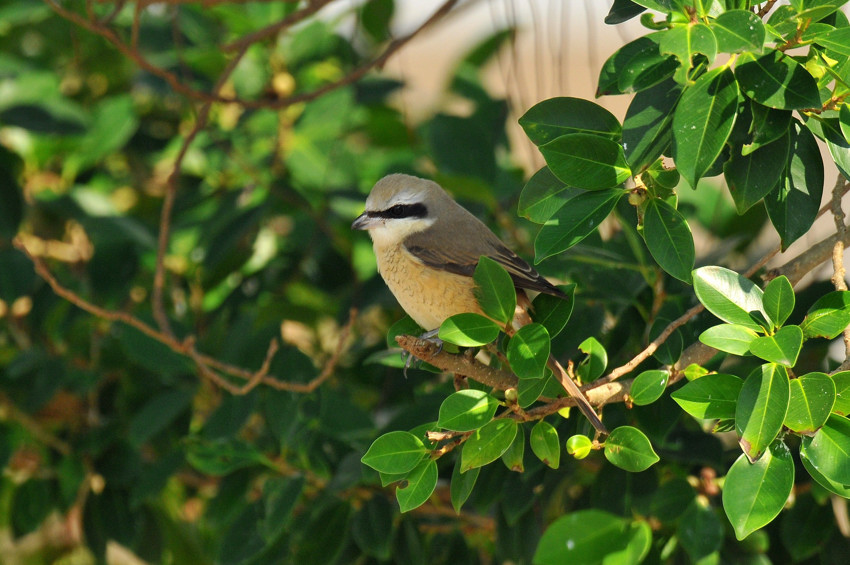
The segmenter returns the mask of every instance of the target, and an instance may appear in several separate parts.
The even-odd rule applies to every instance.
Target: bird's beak
[[[376,223],[375,219],[368,216],[366,212],[357,217],[352,224],[350,228],[357,230],[367,230],[374,226]]]

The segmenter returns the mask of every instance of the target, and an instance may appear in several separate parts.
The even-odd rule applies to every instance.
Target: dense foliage
[[[623,122],[591,101],[564,97],[541,101],[519,121],[548,164],[528,180],[509,156],[506,103],[485,90],[479,74],[511,34],[489,37],[458,62],[446,89],[465,102],[462,113],[437,113],[413,126],[391,101],[402,84],[375,70],[410,37],[390,38],[393,0],[370,0],[356,10],[355,34],[315,12],[330,2],[158,3],[11,0],[0,7],[0,501],[0,562],[16,563],[122,562],[127,551],[150,563],[766,563],[847,561],[850,485],[850,361],[831,353],[850,322],[850,299],[841,262],[847,233],[841,202],[850,185],[850,25],[839,0],[753,3],[748,0],[615,0],[605,22],[615,25],[639,16],[648,32],[614,52],[599,71],[598,95],[634,94]],[[485,317],[463,313],[441,326],[442,349],[420,340],[377,274],[369,240],[348,228],[376,179],[398,170],[436,179],[570,296],[535,298],[533,323],[505,336],[516,299],[509,277],[494,261],[480,260],[475,276]],[[594,433],[546,365],[551,352],[599,409],[609,433]],[[765,272],[766,261],[809,232],[818,214],[834,215],[836,231]],[[804,275],[831,258],[835,277],[798,286]],[[425,362],[403,376],[399,345]],[[829,193],[821,147],[841,171]],[[778,249],[767,254],[755,238],[767,226]],[[456,5],[450,0],[439,7],[429,26]],[[696,231],[714,245],[694,246]]]

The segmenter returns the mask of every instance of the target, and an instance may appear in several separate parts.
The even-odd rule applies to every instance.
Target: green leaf
[[[809,433],[814,432],[826,422],[835,403],[836,395],[836,386],[831,377],[824,373],[812,372],[795,379],[790,379],[790,397],[789,408],[783,425],[795,432],[802,433]]]
[[[720,154],[732,130],[735,121],[739,94],[737,82],[730,69],[718,68],[710,71],[698,78],[695,83],[684,90],[673,116],[673,158],[679,171],[688,183],[695,188],[699,179],[707,173]]]
[[[601,223],[611,212],[625,192],[619,189],[586,192],[571,199],[568,206],[564,206],[549,219],[542,227],[535,240],[535,264],[548,257],[563,252],[579,242],[592,232],[598,228]]]
[[[531,405],[538,399],[545,389],[549,378],[544,377],[537,379],[520,379],[517,385],[518,397],[518,404],[521,408],[525,408]]]
[[[558,469],[560,460],[560,443],[557,431],[551,424],[541,419],[535,425],[532,429],[529,442],[533,453],[546,465],[553,469]]]
[[[791,492],[794,481],[794,464],[790,452],[783,442],[773,443],[758,461],[751,464],[744,455],[740,456],[729,470],[725,480],[722,497],[724,510],[732,525],[738,540],[742,540],[756,530],[771,522],[781,511]]]
[[[471,389],[454,392],[444,400],[440,407],[437,425],[442,428],[462,432],[478,429],[491,421],[499,405],[499,401],[484,391]]]
[[[664,523],[669,523],[678,520],[691,506],[696,497],[694,489],[684,477],[675,476],[662,483],[652,495],[650,506],[650,515]]]
[[[846,102],[839,108],[839,126],[845,141],[850,142],[850,103]],[[850,28],[846,28],[846,31],[850,32]],[[848,45],[848,49],[850,49],[850,45]]]
[[[461,313],[448,318],[441,324],[438,335],[444,341],[463,347],[472,347],[484,345],[493,341],[498,337],[501,328],[490,319],[475,313]]]
[[[763,146],[745,155],[733,154],[723,167],[724,177],[736,207],[738,214],[742,214],[754,205],[760,201],[779,185],[789,155],[790,141],[790,136],[786,134],[779,140]]]
[[[382,435],[375,440],[361,459],[364,464],[382,473],[393,474],[407,473],[419,465],[428,452],[427,448],[419,438],[409,432],[401,431],[394,431]]]
[[[514,284],[509,274],[497,261],[485,256],[481,256],[473,274],[473,278],[475,282],[475,296],[484,313],[491,318],[506,324],[510,322],[514,317],[516,305],[516,292]]]
[[[824,180],[823,163],[817,143],[812,133],[808,129],[795,124],[791,140],[790,159],[783,177],[776,189],[766,196],[764,200],[771,221],[781,238],[783,250],[809,230],[818,212],[822,196]]]
[[[763,300],[764,310],[770,320],[774,323],[774,327],[778,327],[782,326],[793,311],[795,304],[795,296],[793,288],[786,276],[780,275],[770,281],[764,289]]]
[[[393,324],[389,329],[387,333],[387,347],[391,349],[398,349],[398,345],[395,340],[396,336],[401,335],[409,335],[418,336],[422,334],[423,330],[413,319],[408,316],[405,316]]]
[[[832,410],[837,414],[845,416],[850,415],[850,371],[844,371],[831,375],[836,389],[836,399]]]
[[[829,480],[844,485],[850,485],[850,420],[844,417],[836,415],[831,415],[823,426],[813,436],[803,435],[800,454],[807,458],[815,469]]]
[[[772,50],[758,58],[750,53],[742,53],[735,68],[735,76],[743,92],[750,98],[763,105],[773,108],[790,110],[806,108],[819,108],[821,104],[816,81],[808,71],[791,57],[777,50]]]
[[[621,126],[616,117],[603,107],[584,99],[568,97],[556,97],[538,103],[531,107],[518,121],[528,137],[536,145],[543,145],[563,135],[581,133],[599,136],[615,141],[620,140]]]
[[[646,405],[651,403],[660,398],[666,388],[669,377],[669,372],[664,370],[649,370],[641,373],[636,377],[632,384],[629,394],[634,405]]]
[[[763,308],[763,291],[751,281],[735,272],[725,268],[716,266],[707,266],[695,270],[693,274],[694,291],[701,303],[713,314],[720,319],[728,323],[743,326],[757,332],[763,331],[761,324],[756,321],[750,313],[755,312],[766,318]]]
[[[631,0],[614,0],[614,1],[608,13],[604,19],[604,23],[611,25],[622,23],[629,20],[643,12],[645,8],[635,3]]]
[[[801,449],[800,458],[803,466],[816,482],[828,491],[844,498],[850,499],[850,485],[846,485],[830,480],[823,475],[816,469],[803,451]]]
[[[750,125],[750,132],[751,138],[750,142],[742,146],[742,154],[747,155],[760,148],[780,139],[788,133],[792,117],[792,112],[787,110],[780,110],[764,106],[755,102],[750,102],[752,121]]]
[[[544,166],[532,176],[521,192],[518,205],[517,213],[533,222],[541,224],[548,220],[552,215],[560,209],[571,199],[584,191],[576,188],[568,187],[555,176],[548,167]]]
[[[763,47],[766,33],[761,19],[755,14],[748,10],[735,9],[726,11],[710,22],[710,26],[716,38],[718,51],[726,53],[733,53],[745,51],[759,51]]]
[[[721,549],[724,536],[724,527],[714,510],[704,498],[694,498],[678,522],[677,533],[680,541],[690,558],[693,564]]]
[[[623,141],[624,155],[633,173],[641,172],[658,159],[670,145],[672,138],[672,131],[671,127],[674,111],[682,93],[682,87],[671,79],[636,94],[629,105],[623,124]]]
[[[838,28],[823,34],[818,34],[815,39],[816,43],[836,53],[846,56],[850,56],[850,28]]]
[[[532,304],[532,317],[535,322],[544,326],[549,334],[552,338],[559,334],[567,324],[572,313],[575,301],[575,294],[576,284],[573,283],[559,288],[567,295],[566,299],[542,293],[535,298]]]
[[[648,438],[639,429],[629,426],[620,426],[612,431],[605,441],[604,452],[605,457],[614,465],[630,472],[639,472],[647,469],[660,459],[654,451]]]
[[[130,424],[128,435],[131,442],[138,447],[172,424],[179,415],[189,408],[190,403],[194,395],[190,390],[170,390],[152,397],[143,407],[136,412]]]
[[[605,556],[622,548],[627,540],[625,535],[627,524],[622,518],[600,510],[589,509],[577,511],[560,517],[550,524],[540,539],[532,561],[536,565],[589,565],[604,562]]]
[[[521,427],[518,426],[516,436],[507,450],[502,454],[501,459],[504,464],[510,471],[522,473],[524,469],[525,435]]]
[[[576,370],[577,374],[583,381],[588,382],[592,381],[600,377],[604,372],[608,362],[607,353],[604,347],[593,337],[589,337],[582,342],[579,346],[579,350],[588,355],[581,361]]]
[[[609,139],[595,135],[582,133],[574,133],[561,136],[541,146],[540,150],[553,174],[569,186],[591,190],[607,189],[619,186],[630,177],[630,170],[624,156],[622,145]]]
[[[672,206],[663,200],[654,198],[647,201],[644,217],[644,226],[643,235],[648,248],[653,257],[662,269],[674,277],[686,283],[691,283],[691,274],[694,264],[695,254],[693,238],[689,227],[683,216]]]
[[[672,54],[678,59],[680,66],[675,75],[677,82],[684,84],[688,82],[688,74],[693,66],[693,57],[698,53],[705,55],[710,65],[717,53],[717,41],[710,27],[702,23],[686,23],[682,24],[675,24],[660,37],[659,48],[661,54]]]
[[[679,389],[673,392],[671,396],[684,410],[694,417],[703,419],[734,418],[737,404],[737,400],[744,383],[742,379],[734,375],[718,373],[720,374],[708,374],[689,382]]]
[[[800,326],[806,338],[820,337],[832,339],[839,335],[850,323],[850,291],[834,291],[819,298],[809,310]]]
[[[777,436],[782,427],[789,406],[790,392],[787,372],[783,366],[769,363],[754,370],[746,379],[739,395],[735,413],[735,423],[741,448],[750,461],[757,461]]]
[[[515,420],[507,418],[494,420],[474,432],[463,446],[461,472],[488,464],[496,460],[509,448],[517,433],[517,424]]]
[[[673,74],[678,64],[675,58],[660,53],[658,43],[662,37],[662,33],[653,33],[638,38],[622,47],[607,59],[601,70],[596,93],[597,97],[610,94],[620,94],[644,90],[657,84]]]
[[[430,459],[425,459],[407,475],[406,480],[407,484],[403,487],[397,487],[396,492],[396,496],[401,512],[406,512],[414,509],[422,505],[429,499],[437,484],[438,476],[438,469],[435,461]]]
[[[259,465],[264,465],[270,468],[274,468],[274,464],[254,446],[240,439],[229,437],[210,441],[192,438],[188,443],[187,460],[194,468],[203,473],[216,476],[223,476],[236,470]]]
[[[543,378],[551,347],[549,335],[545,327],[537,323],[531,323],[519,329],[510,339],[507,350],[507,358],[513,372],[521,379],[534,379]]]
[[[803,338],[803,331],[797,325],[790,325],[780,328],[775,334],[756,338],[750,344],[750,351],[753,355],[770,362],[790,367],[795,366],[802,346]]]
[[[463,505],[471,494],[480,472],[480,468],[471,469],[465,473],[461,472],[461,460],[457,457],[453,470],[450,487],[450,494],[452,505],[458,515]]]
[[[718,350],[737,355],[745,355],[749,353],[749,346],[758,336],[755,331],[743,326],[735,324],[722,324],[706,329],[699,337],[699,341]]]

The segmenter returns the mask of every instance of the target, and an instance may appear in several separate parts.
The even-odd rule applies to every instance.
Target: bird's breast
[[[425,265],[408,252],[401,244],[386,246],[374,245],[379,271],[389,288],[407,314],[425,330],[436,329],[447,317],[464,312],[482,313],[474,294],[474,282],[472,278],[433,268]]]

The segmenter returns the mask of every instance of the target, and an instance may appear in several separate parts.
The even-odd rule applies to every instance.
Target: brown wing
[[[465,276],[472,276],[479,260],[480,256],[484,255],[494,260],[504,267],[517,287],[566,298],[565,294],[549,282],[524,260],[504,245],[486,226],[470,214],[463,223],[455,222],[456,225],[467,226],[478,224],[475,229],[446,229],[442,226],[433,226],[427,230],[410,235],[404,241],[405,248],[418,259],[430,267]]]

